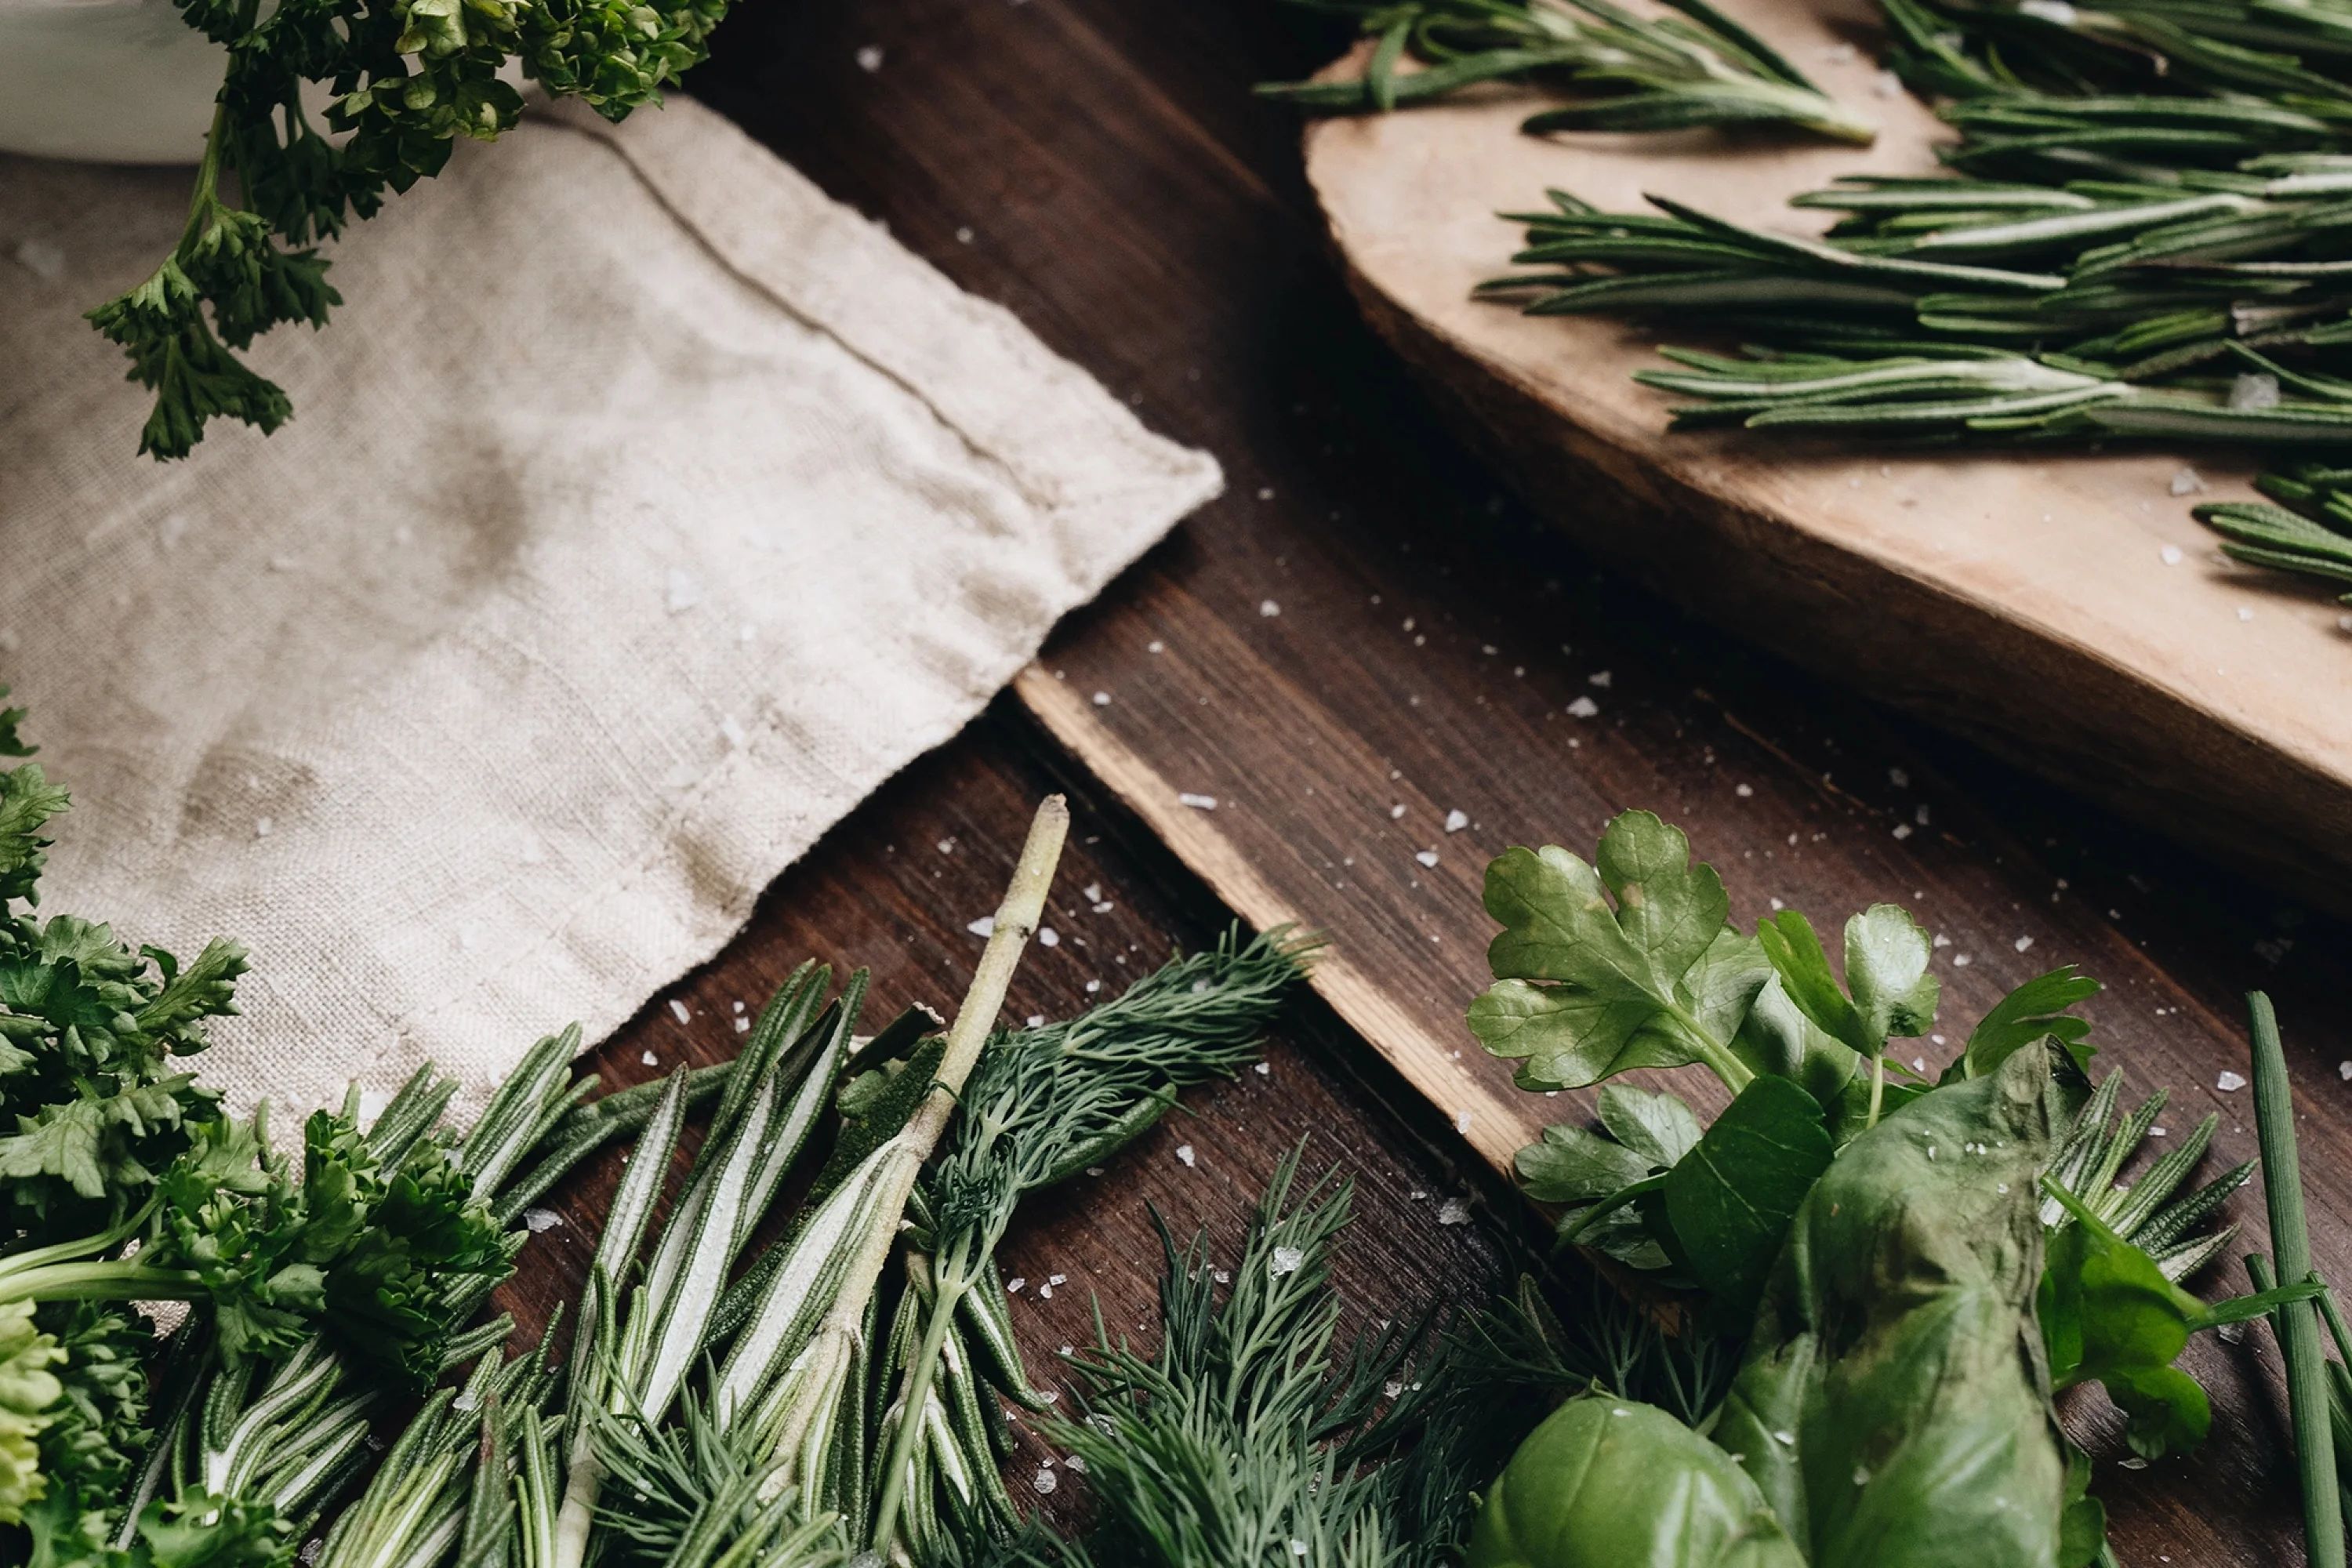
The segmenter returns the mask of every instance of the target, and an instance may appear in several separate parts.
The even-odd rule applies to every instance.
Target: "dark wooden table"
[[[1036,1363],[1085,1334],[1094,1295],[1113,1324],[1146,1324],[1158,1258],[1143,1205],[1231,1238],[1276,1158],[1300,1139],[1357,1178],[1359,1218],[1340,1279],[1357,1310],[1376,1317],[1484,1286],[1538,1230],[1491,1168],[1531,1124],[1577,1109],[1516,1097],[1458,1023],[1483,977],[1478,870],[1505,844],[1553,839],[1584,850],[1607,815],[1639,804],[1683,824],[1725,874],[1743,921],[1781,899],[1831,923],[1870,901],[1898,900],[1951,941],[1938,954],[1951,1017],[1970,1019],[2009,985],[2060,962],[2080,962],[2110,986],[2090,1007],[2107,1061],[2175,1094],[2175,1121],[2220,1109],[2221,1158],[2252,1153],[2251,1102],[2215,1079],[2243,1062],[2240,992],[2269,987],[2291,1034],[2320,1265],[2352,1276],[2347,931],[1685,620],[1539,531],[1450,440],[1354,315],[1300,184],[1294,119],[1247,96],[1251,80],[1307,71],[1339,42],[1259,0],[1155,6],[1118,0],[799,0],[744,9],[725,26],[696,91],[975,292],[1002,302],[1166,432],[1219,455],[1229,492],[1063,630],[1014,696],[897,781],[781,879],[743,936],[713,965],[636,1020],[598,1058],[615,1084],[732,1048],[731,1017],[805,954],[874,968],[877,1003],[953,1005],[981,945],[965,924],[991,908],[1038,793],[1069,788],[1079,820],[1055,906],[1063,944],[1030,954],[1009,1010],[1062,1016],[1228,920],[1303,917],[1334,933],[1341,960],[1271,1047],[1271,1073],[1206,1093],[1098,1179],[1036,1202],[1007,1247],[1007,1270],[1068,1283],[1014,1312]],[[2295,1561],[2298,1531],[2270,1348],[2260,1333],[2191,1352],[2221,1410],[2213,1440],[2197,1456],[2101,1475],[2125,1563],[2210,1565]],[[576,1216],[509,1295],[528,1318],[583,1266],[611,1166],[576,1184],[560,1207]],[[2114,1450],[2095,1394],[2069,1403],[2074,1426]],[[1472,1198],[1478,1224],[1440,1226],[1444,1197]],[[1218,796],[1213,815],[1177,805],[1179,789]],[[2236,1210],[2259,1246],[2260,1204],[2249,1194]]]

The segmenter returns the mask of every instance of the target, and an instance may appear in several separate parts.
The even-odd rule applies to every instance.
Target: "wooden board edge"
[[[1643,455],[1577,425],[1381,289],[1355,267],[1335,233],[1330,240],[1360,310],[1428,391],[1439,417],[1544,518],[1597,557],[1670,600],[1833,681],[1927,720],[2011,762],[2337,914],[2352,914],[2352,785],[2273,745],[2221,715],[2183,702],[2090,649],[2039,635],[1981,603],[1772,519],[1649,465]],[[1939,662],[1956,668],[1988,659],[2009,674],[2013,700],[1991,700],[1932,678]],[[1627,523],[1691,530],[1687,549],[1628,549]],[[1892,624],[1917,647],[1902,660],[1888,660],[1869,629]],[[1739,574],[1707,572],[1709,558],[1738,561]],[[1792,635],[1801,617],[1813,617],[1813,637]]]
[[[1013,693],[1050,738],[1127,808],[1243,921],[1260,931],[1285,924],[1315,929],[1315,911],[1297,908],[1273,887],[1219,828],[1213,813],[1182,804],[1177,788],[1097,720],[1082,695],[1034,662],[1015,676]],[[1320,956],[1310,971],[1309,984],[1346,1025],[1400,1072],[1417,1094],[1452,1119],[1456,1131],[1487,1165],[1508,1180],[1517,1151],[1539,1134],[1540,1124],[1516,1096],[1506,1095],[1454,1058],[1461,1042],[1440,1039],[1391,999],[1344,952],[1332,948]]]

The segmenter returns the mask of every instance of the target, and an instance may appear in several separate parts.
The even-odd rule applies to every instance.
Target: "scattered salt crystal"
[[[1964,953],[1958,953],[1954,955],[1952,962],[1955,967],[1968,967],[1972,962],[1970,955]]]
[[[1115,904],[1108,900],[1101,900],[1091,904],[1091,911],[1098,915],[1111,913],[1115,908]]]
[[[2015,940],[2014,949],[2021,953],[2029,951],[2034,944],[2034,939],[2030,935],[2021,935]]]
[[[1444,830],[1450,835],[1461,831],[1469,826],[1470,820],[1465,812],[1455,809],[1448,812],[1444,824]]]
[[[649,1067],[656,1066],[658,1059],[656,1055],[651,1048],[641,1052],[641,1061],[643,1065]]]
[[[1736,795],[1741,798],[1750,798],[1754,793],[1751,785],[1743,783],[1737,785],[1735,789]]]
[[[1601,670],[1589,675],[1589,684],[1599,689],[1609,689],[1612,683],[1612,675],[1611,671]]]
[[[1061,1286],[1066,1282],[1066,1275],[1056,1273],[1049,1276],[1047,1282],[1049,1286]]]
[[[1220,1285],[1230,1285],[1232,1277],[1230,1271],[1223,1269],[1216,1269],[1212,1272],[1214,1282]]]
[[[1301,1539],[1293,1537],[1288,1543],[1291,1553],[1294,1557],[1304,1559],[1307,1554],[1308,1549],[1307,1542]]]
[[[855,58],[859,68],[870,74],[879,71],[884,60],[884,52],[879,47],[870,45],[857,48]]]
[[[1041,1299],[1051,1300],[1054,1292],[1052,1282],[1039,1286],[1038,1294]]]
[[[2216,1081],[2216,1089],[2223,1092],[2233,1092],[2245,1087],[2248,1079],[2234,1071],[2224,1070],[2218,1075]]]
[[[1592,718],[1600,712],[1598,704],[1589,696],[1580,696],[1568,705],[1567,711],[1572,716],[1580,718]]]
[[[749,1032],[751,1026],[751,1022],[748,1016],[736,1016],[733,1021],[734,1030],[739,1034],[745,1034]]]
[[[969,246],[974,242],[975,235],[973,228],[967,226],[958,227],[955,231],[955,237],[959,243]]]
[[[2176,471],[2169,480],[2168,490],[2175,497],[2204,492],[2208,488],[2206,482],[2193,468],[2183,466]],[[2175,548],[2168,547],[2165,552],[2168,564],[2176,563],[2180,552]]]
[[[1842,42],[1823,48],[1821,52],[1822,58],[1831,63],[1841,64],[1851,62],[1857,57],[1857,47],[1852,43]]]
[[[1890,69],[1881,68],[1873,78],[1871,91],[1878,98],[1891,100],[1901,96],[1904,90],[1902,80],[1896,73]]]
[[[690,1021],[690,1015],[688,1005],[681,1000],[672,998],[667,1005],[678,1024],[684,1025]]]
[[[1182,791],[1178,796],[1179,804],[1192,808],[1207,811],[1216,809],[1218,803],[1216,796]]]
[[[2236,611],[2237,618],[2242,623],[2251,622],[2254,617],[2254,611],[2250,607],[2242,606]]]
[[[2234,377],[2228,397],[2228,407],[2236,411],[2259,411],[2277,407],[2281,401],[2281,389],[2276,376],[2264,373],[2247,373]]]
[[[1391,805],[1390,814],[1391,820],[1400,820],[1406,815],[1407,809],[1405,805],[1400,803]]]
[[[1195,1168],[1197,1163],[1197,1157],[1194,1146],[1187,1143],[1178,1146],[1175,1152],[1177,1159],[1188,1168]]]
[[[1108,707],[1112,701],[1110,694],[1105,690],[1097,690],[1092,697],[1093,705],[1099,707]]]
[[[315,1537],[304,1543],[297,1555],[299,1562],[308,1567],[317,1563],[323,1552],[325,1542],[323,1537]]]
[[[966,930],[974,935],[984,938],[992,935],[994,926],[994,916],[983,916],[968,922]]]
[[[1156,655],[1164,651],[1165,643],[1158,639],[1153,639],[1147,643],[1147,653]]]
[[[702,586],[692,574],[680,567],[672,567],[667,570],[665,598],[666,609],[674,616],[692,609],[702,601]]]
[[[1906,769],[1899,767],[1893,767],[1888,770],[1889,782],[1896,788],[1908,788],[1910,782]]]
[[[2338,1068],[2339,1078],[2345,1081],[2352,1082],[2352,1060],[2339,1061]]]
[[[1025,1026],[1031,1029],[1042,1029],[1046,1022],[1043,1014],[1034,1014],[1029,1016],[1025,1021]]]
[[[1867,1486],[1871,1474],[1865,1467],[1857,1466],[1853,1473],[1853,1484],[1857,1487]]]
[[[1913,833],[1912,826],[1906,824],[1896,824],[1892,830],[1893,837],[1899,840],[1907,839]]]
[[[1036,932],[1036,939],[1040,945],[1046,948],[1058,947],[1060,941],[1059,933],[1052,926],[1041,926]]]
[[[743,726],[733,716],[724,716],[719,726],[722,737],[730,750],[740,750],[747,744],[748,735]]]
[[[1255,1065],[1255,1071],[1261,1076],[1270,1076],[1271,1072],[1270,1063],[1260,1061]],[[2347,1072],[2346,1076],[2352,1079],[2352,1072]]]
[[[1414,859],[1425,868],[1435,868],[1439,863],[1439,855],[1433,849],[1426,849],[1415,853]]]
[[[2234,1345],[2242,1342],[2245,1335],[2247,1326],[2243,1321],[2217,1325],[2217,1331],[2220,1338],[2226,1342]]]
[[[1295,1273],[1304,1263],[1304,1253],[1300,1248],[1277,1245],[1273,1250],[1268,1268],[1270,1276],[1277,1278]]]
[[[1064,1462],[1067,1468],[1075,1473],[1087,1474],[1087,1467],[1081,1456],[1071,1455],[1065,1458]]]
[[[1442,1226],[1455,1226],[1466,1223],[1469,1217],[1468,1204],[1458,1198],[1448,1198],[1441,1203],[1437,1215],[1438,1223]]]
[[[58,281],[65,270],[67,258],[63,250],[53,243],[37,238],[28,237],[20,241],[14,249],[14,258],[18,264],[46,281]]]
[[[1032,1479],[1032,1484],[1035,1491],[1042,1495],[1051,1494],[1057,1489],[1058,1478],[1052,1468],[1041,1466]]]
[[[1276,618],[1281,613],[1281,607],[1276,600],[1267,598],[1261,600],[1257,611],[1263,618]]]
[[[1025,1286],[1027,1282],[1024,1277],[1013,1277],[1007,1279],[1005,1283],[1005,1289],[1008,1294],[1018,1294]]]
[[[1089,979],[1085,984],[1084,989],[1087,993],[1091,994],[1098,993],[1102,987],[1102,982],[1098,979]]]
[[[1101,900],[1101,891],[1099,884],[1090,882],[1082,889],[1083,897],[1089,902],[1096,902]]]
[[[1459,1133],[1467,1134],[1472,1120],[1472,1112],[1465,1110],[1456,1113],[1454,1121],[1454,1130]]]
[[[945,855],[953,853],[956,847],[957,840],[950,836],[942,838],[937,842],[936,847],[939,853]]]
[[[541,1233],[562,1226],[564,1222],[560,1215],[550,1209],[532,1207],[525,1210],[522,1217],[529,1231],[535,1234]]]
[[[1392,1401],[1399,1398],[1404,1391],[1404,1386],[1402,1382],[1389,1381],[1383,1384],[1383,1396]]]

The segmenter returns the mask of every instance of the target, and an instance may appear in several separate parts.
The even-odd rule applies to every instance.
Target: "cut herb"
[[[1573,100],[1565,106],[1536,112],[1524,122],[1526,132],[1646,132],[1780,124],[1848,142],[1869,144],[1877,128],[1835,103],[1769,44],[1702,0],[1660,0],[1675,14],[1643,17],[1605,0],[1303,0],[1306,5],[1355,17],[1366,37],[1377,39],[1363,75],[1356,79],[1261,85],[1258,92],[1322,111],[1382,111],[1436,100],[1480,83],[1506,79],[1562,89]],[[1409,52],[1423,68],[1398,70]]]
[[[651,101],[704,56],[725,0],[494,1],[459,5],[449,0],[341,0],[269,6],[254,0],[174,0],[187,24],[226,50],[227,64],[182,234],[152,275],[124,294],[89,311],[89,321],[129,358],[129,377],[156,395],[138,449],[161,459],[185,457],[214,417],[233,417],[271,432],[292,415],[288,395],[236,358],[263,331],[291,322],[322,327],[341,301],[316,247],[444,167],[457,138],[489,141],[517,122],[524,99],[509,79],[516,75],[555,98],[577,97],[614,121]],[[322,126],[313,121],[301,99],[306,85],[332,91]]]

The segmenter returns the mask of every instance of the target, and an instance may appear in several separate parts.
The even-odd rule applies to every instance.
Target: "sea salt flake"
[[[1061,940],[1058,931],[1051,926],[1040,926],[1036,932],[1036,939],[1041,946],[1047,948],[1058,947]]]
[[[1442,1202],[1437,1212],[1437,1221],[1442,1226],[1455,1226],[1466,1223],[1469,1217],[1468,1204],[1458,1198],[1449,1198]]]
[[[1734,787],[1736,795],[1741,798],[1751,798],[1754,793],[1751,785],[1742,783]]]
[[[654,1051],[647,1049],[641,1053],[641,1064],[649,1067],[656,1066],[658,1061],[657,1056]]]
[[[533,1234],[542,1233],[562,1226],[564,1222],[560,1215],[551,1210],[541,1208],[528,1208],[524,1211],[523,1217],[527,1228]]]
[[[1032,1479],[1032,1485],[1035,1491],[1042,1495],[1051,1494],[1057,1489],[1058,1478],[1052,1468],[1041,1466]]]
[[[1273,1250],[1268,1265],[1269,1276],[1277,1278],[1294,1273],[1303,1265],[1305,1256],[1301,1248],[1277,1245]]]
[[[1182,792],[1177,797],[1180,805],[1204,811],[1216,810],[1218,804],[1217,797],[1209,795]]]
[[[1066,1275],[1056,1273],[1049,1276],[1047,1282],[1049,1286],[1059,1287],[1066,1282]]]
[[[992,934],[994,928],[994,916],[983,916],[968,922],[966,930],[975,936],[986,938]]]
[[[751,1020],[746,1016],[738,1016],[733,1019],[734,1031],[739,1034],[747,1034],[751,1029]]]
[[[1263,618],[1276,618],[1281,614],[1281,607],[1277,601],[1270,598],[1262,599],[1258,606],[1258,612]]]
[[[2234,1071],[2223,1070],[2218,1076],[2216,1081],[2217,1089],[2223,1092],[2233,1092],[2246,1087],[2247,1079]]]
[[[1107,707],[1111,704],[1112,699],[1109,693],[1105,690],[1097,690],[1092,694],[1092,704],[1097,707]]]
[[[1390,810],[1391,820],[1400,820],[1406,815],[1407,809],[1405,805],[1400,803],[1392,805]]]
[[[2015,940],[2014,950],[2021,953],[2029,951],[2034,944],[2034,938],[2030,935],[2021,935]]]
[[[667,1005],[669,1009],[677,1023],[684,1025],[689,1023],[691,1015],[688,1006],[682,1000],[672,998]]]
[[[1599,689],[1608,689],[1612,686],[1613,678],[1612,671],[1602,670],[1589,675],[1589,684]]]
[[[1892,832],[1893,837],[1899,840],[1906,839],[1913,835],[1913,827],[1907,824],[1897,824],[1893,827]]]
[[[1005,1287],[1008,1295],[1019,1293],[1025,1287],[1027,1282],[1024,1277],[1013,1277],[1006,1280]]]
[[[2166,566],[2176,566],[2181,563],[2185,554],[2178,546],[2167,544],[2159,552],[2160,558]]]
[[[2276,376],[2264,373],[2241,374],[2233,379],[2228,397],[2228,407],[2236,411],[2260,411],[2277,407],[2282,400],[2280,384]]]
[[[1064,1463],[1073,1473],[1087,1474],[1087,1467],[1082,1458],[1076,1455],[1065,1456]]]
[[[1415,853],[1413,858],[1425,868],[1434,868],[1440,862],[1440,858],[1435,849],[1426,849]]]
[[[1175,1152],[1177,1159],[1188,1168],[1194,1168],[1197,1164],[1197,1155],[1194,1146],[1187,1143],[1178,1146]]]
[[[1450,835],[1464,830],[1469,826],[1470,820],[1465,812],[1455,809],[1448,812],[1444,824],[1444,830]]]
[[[1580,696],[1567,705],[1567,711],[1572,716],[1579,718],[1590,718],[1597,716],[1600,710],[1598,704],[1590,696]]]
[[[2172,475],[2168,484],[2169,494],[2177,497],[2203,492],[2208,489],[2206,481],[2193,468],[2183,466]],[[2172,563],[2172,558],[2177,558],[2179,551],[2168,550],[2168,563]]]
[[[1254,1070],[1260,1076],[1270,1076],[1271,1072],[1270,1063],[1260,1061],[1255,1065]],[[2347,1079],[2352,1079],[2352,1072],[2347,1072]]]
[[[878,72],[884,61],[884,51],[877,46],[868,45],[856,49],[855,59],[860,69],[870,74]]]

